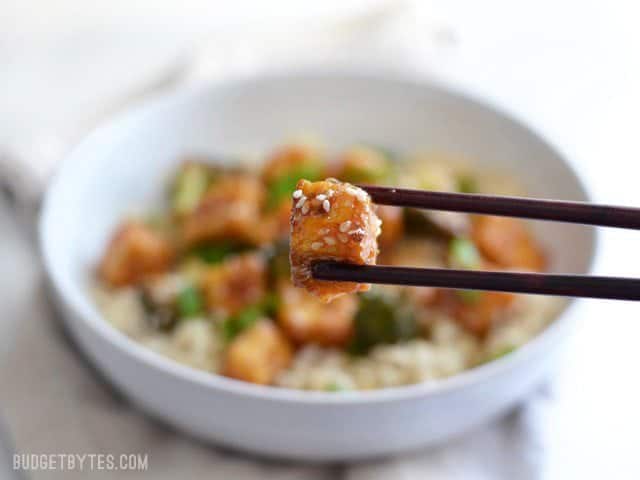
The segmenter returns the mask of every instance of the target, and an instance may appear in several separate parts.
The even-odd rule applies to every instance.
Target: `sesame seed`
[[[340,233],[337,235],[339,240],[343,243],[347,243],[348,241],[349,240],[347,235],[343,233]]]
[[[351,221],[347,220],[347,221],[342,222],[339,227],[340,232],[347,232],[351,225]]]
[[[357,199],[362,202],[366,202],[368,198],[368,196],[366,192],[362,190],[358,189],[356,195]]]
[[[319,230],[319,234],[321,235],[325,235],[329,233],[330,231],[330,229],[328,228],[322,228]]]
[[[326,194],[328,197],[332,197],[334,194],[335,193],[333,189],[328,189],[326,193]]]
[[[325,194],[317,194],[315,198],[319,201],[323,201],[327,198]]]
[[[345,188],[346,191],[349,195],[356,196],[358,193],[356,189],[354,187],[350,186]]]
[[[302,190],[298,189],[294,191],[292,195],[294,199],[296,199],[300,198],[303,194]]]
[[[335,239],[332,237],[327,237],[329,236],[325,237],[324,236],[324,240],[327,245],[335,245],[336,243]]]
[[[314,242],[311,244],[311,248],[314,250],[319,250],[323,245],[323,243],[321,242]]]
[[[305,203],[306,199],[307,198],[303,195],[299,200],[296,205],[296,208],[301,208]]]
[[[323,209],[327,212],[329,212],[331,207],[329,200],[324,199],[323,204],[322,203]]]
[[[308,204],[304,204],[301,210],[302,214],[307,214],[309,211],[309,206]]]

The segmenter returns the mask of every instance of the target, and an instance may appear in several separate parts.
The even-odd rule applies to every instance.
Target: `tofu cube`
[[[506,315],[515,298],[514,294],[503,292],[484,291],[470,293],[472,296],[470,300],[465,300],[465,292],[443,289],[439,289],[437,297],[438,306],[452,316],[466,330],[479,338],[484,338],[494,325],[498,324]]]
[[[381,231],[381,222],[375,213],[369,196],[365,191],[347,183],[342,183],[332,179],[312,183],[306,180],[299,181],[293,194],[293,204],[291,214],[290,258],[292,279],[295,286],[303,287],[324,301],[328,302],[343,294],[367,291],[371,285],[351,282],[322,281],[313,279],[311,273],[311,263],[320,260],[331,260],[360,265],[375,265],[378,252],[377,238]]]
[[[279,298],[277,314],[278,323],[290,339],[297,344],[313,343],[325,346],[344,346],[352,337],[354,325],[354,317],[358,307],[358,298],[354,295],[345,295],[338,298],[330,304],[324,303],[314,296],[302,289],[294,287],[289,281],[281,281],[278,287],[278,294]]]
[[[254,253],[249,253],[229,258],[219,265],[210,267],[202,277],[201,285],[204,295],[208,311],[229,315],[233,315],[243,308],[256,303],[265,296],[267,284],[267,268],[266,261],[261,254]]]
[[[472,238],[484,256],[491,261],[504,268],[529,270],[534,271],[542,271],[545,266],[545,256],[526,227],[525,223],[517,219],[493,216],[476,216],[473,222],[472,231]]]
[[[264,318],[238,335],[227,348],[225,355],[223,372],[226,376],[253,383],[267,385],[273,383],[278,374],[290,364],[293,356],[293,350],[286,338],[276,325]]]
[[[193,245],[207,241],[225,239],[235,239],[252,244],[257,243],[257,231],[265,198],[265,188],[261,181],[253,176],[238,174],[233,174],[221,178],[211,185],[195,209],[184,220],[182,227],[182,236],[186,245]]]
[[[122,224],[111,239],[99,267],[99,274],[106,283],[113,287],[119,287],[136,284],[152,276],[168,270],[174,258],[174,250],[171,244],[161,235],[142,223],[133,221]]]

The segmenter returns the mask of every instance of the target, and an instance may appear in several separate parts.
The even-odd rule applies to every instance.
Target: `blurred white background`
[[[304,65],[334,65],[384,69],[407,75],[433,77],[498,105],[534,126],[567,153],[598,202],[640,206],[637,119],[640,103],[640,37],[636,2],[525,1],[382,1],[350,0],[314,2],[284,1],[130,1],[90,2],[79,0],[6,0],[0,4],[0,159],[14,174],[46,178],[49,168],[92,123],[155,86],[169,86],[269,68],[289,68]],[[586,301],[581,304],[583,315],[539,421],[541,443],[529,452],[545,478],[640,478],[640,457],[635,453],[640,422],[640,385],[636,369],[639,364],[640,311],[638,305],[622,302]],[[608,230],[603,232],[597,273],[639,276],[638,233]],[[26,270],[26,246],[16,238],[6,206],[1,206],[4,243],[0,258],[0,286],[8,297],[21,284],[6,273]],[[423,464],[420,455],[391,461],[387,471],[408,478]]]

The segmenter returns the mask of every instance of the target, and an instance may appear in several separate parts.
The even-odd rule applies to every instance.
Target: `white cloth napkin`
[[[0,231],[3,236],[3,248],[0,252],[0,280],[5,302],[0,334],[0,411],[12,439],[4,443],[23,453],[148,453],[150,469],[146,472],[100,472],[108,478],[174,478],[178,477],[303,479],[326,478],[350,478],[359,480],[444,478],[478,480],[507,478],[532,479],[541,476],[547,423],[553,396],[550,386],[532,395],[525,405],[505,418],[440,447],[388,459],[351,465],[313,466],[266,461],[204,445],[169,430],[128,405],[85,361],[66,337],[46,297],[41,270],[27,239],[21,237],[7,212],[0,210]],[[273,68],[301,67],[307,65],[358,65],[369,67],[383,63],[387,68],[427,73],[433,64],[447,61],[457,41],[456,32],[423,13],[407,9],[387,11],[308,34],[301,29],[294,46],[289,40],[296,32],[264,32],[243,38],[209,41],[195,53],[196,62],[163,71],[164,80],[148,84],[165,86],[176,78],[185,83]],[[27,211],[36,203],[50,173],[72,142],[107,108],[103,104],[75,117],[71,124],[45,130],[35,138],[15,140],[0,155],[5,182]],[[53,472],[30,472],[32,478],[87,478],[87,471]],[[114,105],[152,90],[140,88],[112,95]]]

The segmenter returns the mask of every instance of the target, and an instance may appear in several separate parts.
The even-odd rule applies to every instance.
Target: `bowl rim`
[[[580,303],[580,299],[570,299],[541,332],[510,354],[446,378],[431,380],[415,384],[363,391],[327,392],[258,385],[229,378],[216,373],[202,371],[179,363],[154,351],[132,339],[109,324],[100,313],[88,293],[73,287],[73,283],[66,284],[54,258],[47,232],[54,227],[52,206],[68,172],[76,162],[81,161],[103,137],[118,138],[130,125],[168,105],[177,104],[214,90],[256,84],[267,81],[314,80],[378,82],[431,90],[437,93],[488,111],[521,129],[556,154],[568,171],[585,201],[592,198],[585,184],[563,151],[535,129],[501,107],[433,78],[418,77],[399,73],[320,69],[305,69],[285,72],[270,72],[244,77],[238,77],[183,87],[175,91],[158,93],[103,122],[82,139],[60,163],[46,189],[38,222],[38,241],[44,269],[59,299],[68,311],[89,327],[103,341],[108,342],[131,360],[139,362],[150,368],[181,380],[197,384],[201,387],[262,400],[308,404],[355,405],[440,396],[482,382],[486,379],[511,370],[528,358],[553,336],[559,335]],[[586,271],[591,273],[597,256],[599,241],[597,230],[591,229],[591,251]]]

